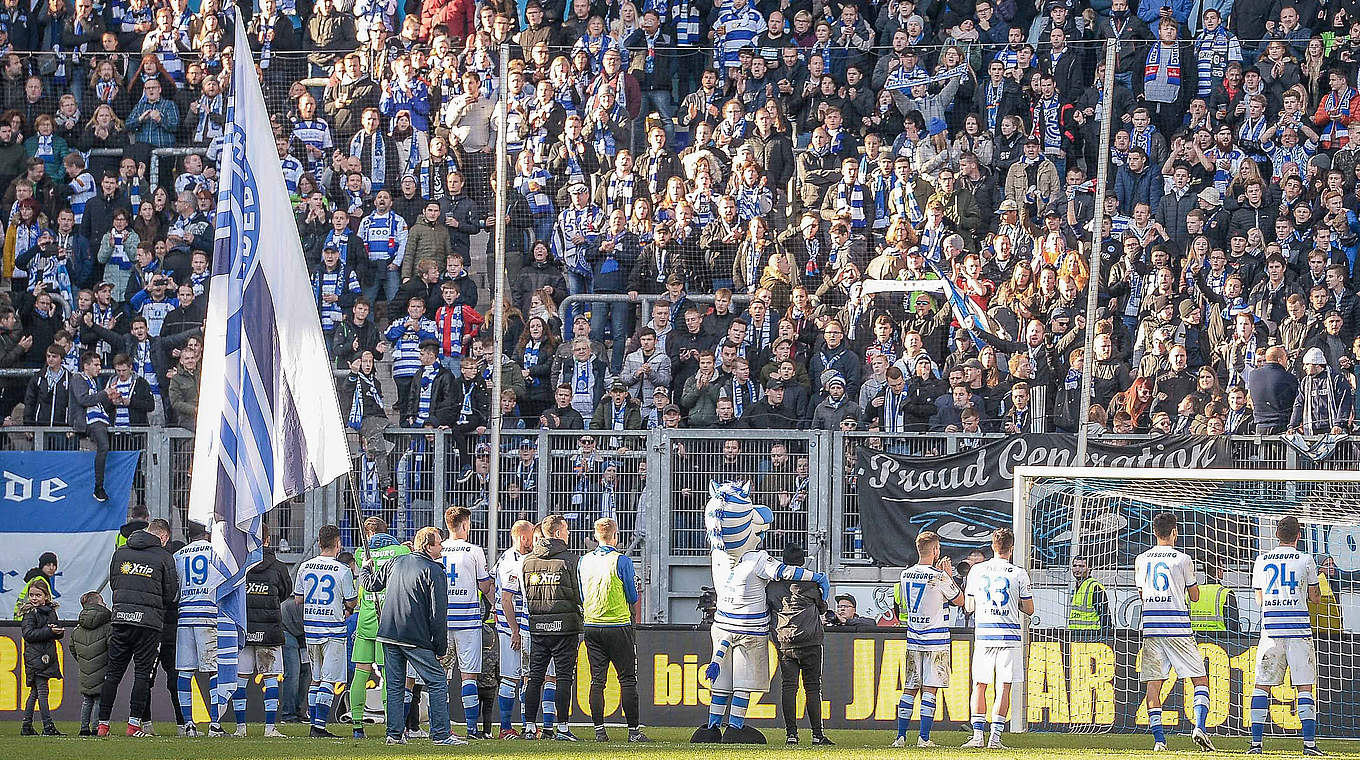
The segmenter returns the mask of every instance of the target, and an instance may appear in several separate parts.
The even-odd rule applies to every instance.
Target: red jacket
[[[476,3],[471,0],[425,0],[421,7],[419,36],[422,41],[428,40],[432,33],[440,29],[445,29],[453,41],[460,44],[474,29]]]

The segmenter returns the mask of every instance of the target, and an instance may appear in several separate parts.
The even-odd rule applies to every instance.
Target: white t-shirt
[[[303,563],[298,570],[296,594],[303,597],[303,623],[307,645],[321,644],[330,639],[344,639],[348,637],[346,602],[357,600],[357,591],[351,569],[333,557],[319,556]]]
[[[463,539],[449,539],[442,543],[442,562],[448,576],[448,600],[447,625],[449,630],[477,629],[481,627],[482,615],[478,592],[478,583],[490,579],[484,551]]]
[[[1252,577],[1253,588],[1261,592],[1262,620],[1261,639],[1311,638],[1312,632],[1307,600],[1310,587],[1318,586],[1318,573],[1313,557],[1292,547],[1282,546],[1262,554],[1255,560]]]
[[[899,607],[907,622],[906,640],[909,648],[921,651],[947,651],[950,647],[948,603],[959,596],[959,589],[952,579],[933,566],[918,564],[902,572],[895,594]]]
[[[217,575],[211,571],[212,546],[207,540],[199,540],[186,545],[173,555],[179,578],[178,626],[189,628],[216,628],[218,613],[215,590]]]
[[[1141,630],[1144,637],[1192,636],[1193,632],[1190,620],[1187,590],[1197,585],[1193,563],[1188,555],[1171,546],[1156,546],[1138,555],[1135,564],[1135,577],[1142,604]]]
[[[993,558],[972,567],[966,579],[966,596],[972,601],[971,606],[975,615],[975,639],[978,646],[997,647],[1020,647],[1022,643],[1021,629],[1022,615],[1020,601],[1032,599],[1030,580],[1026,572],[1010,562],[998,557]]]

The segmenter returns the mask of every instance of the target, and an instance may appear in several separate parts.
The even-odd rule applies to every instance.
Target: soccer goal
[[[1216,734],[1241,734],[1250,731],[1250,705],[1261,619],[1250,576],[1256,555],[1275,546],[1274,522],[1290,514],[1304,525],[1298,548],[1314,555],[1322,577],[1323,600],[1310,608],[1318,661],[1318,736],[1360,739],[1360,611],[1347,584],[1360,581],[1360,473],[1331,471],[1199,470],[1035,467],[1017,469],[1014,480],[1015,558],[1030,573],[1037,607],[1027,627],[1027,684],[1014,717],[1032,731],[1133,733],[1148,729],[1138,673],[1140,606],[1133,569],[1136,556],[1154,543],[1151,525],[1154,515],[1167,510],[1179,517],[1178,547],[1195,561],[1202,602],[1191,609],[1199,648],[1205,656],[1212,700],[1208,724]],[[1163,721],[1169,731],[1189,731],[1194,721],[1188,680],[1165,682]],[[1293,687],[1274,688],[1267,734],[1297,732],[1299,725]],[[1084,564],[1097,584],[1079,584],[1073,567]]]

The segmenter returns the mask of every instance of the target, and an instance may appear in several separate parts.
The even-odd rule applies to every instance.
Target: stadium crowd
[[[6,378],[3,411],[12,423],[89,427],[162,421],[193,427],[199,345],[231,55],[244,42],[255,53],[274,113],[277,144],[350,424],[371,444],[390,425],[451,427],[472,444],[499,403],[509,426],[629,430],[658,426],[965,431],[1075,430],[1083,421],[1114,432],[1329,433],[1352,428],[1360,305],[1354,287],[1360,232],[1360,162],[1347,130],[1360,108],[1354,82],[1360,18],[1345,4],[1259,0],[1044,1],[648,2],[409,0],[264,0],[248,12],[248,41],[232,40],[234,6],[214,0],[7,0],[0,9],[0,180],[8,306],[0,306],[0,366],[39,369],[30,380]],[[494,237],[494,146],[502,130],[509,146],[504,356],[495,357],[486,272]],[[67,392],[88,351],[120,372],[90,393]],[[1110,160],[1102,229],[1092,230],[1099,163]],[[1117,41],[1113,91],[1105,91],[1103,40]],[[1088,361],[1094,378],[1092,408],[1080,409],[1079,377]],[[1101,108],[1111,106],[1111,152],[1100,156]],[[1085,323],[1089,287],[1098,289],[1097,322]],[[503,375],[502,399],[489,398],[494,364]],[[1087,329],[1095,330],[1093,357],[1082,352]]]

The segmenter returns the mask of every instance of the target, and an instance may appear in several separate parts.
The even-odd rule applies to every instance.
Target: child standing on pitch
[[[59,626],[55,603],[47,582],[32,582],[20,609],[22,616],[22,634],[24,641],[24,665],[27,686],[30,690],[20,735],[30,736],[38,735],[33,726],[34,704],[40,709],[43,722],[43,736],[61,736],[52,720],[49,710],[49,680],[61,679],[57,642],[65,634],[65,629]]]
[[[112,614],[98,591],[90,591],[81,596],[82,607],[76,629],[72,632],[71,648],[78,667],[80,692],[82,697],[80,736],[90,736],[96,728],[100,698],[106,674]]]

